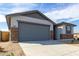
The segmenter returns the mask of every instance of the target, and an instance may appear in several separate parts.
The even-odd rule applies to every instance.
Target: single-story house
[[[10,30],[10,33],[9,40],[14,41],[20,41],[18,42],[27,41],[44,40],[49,40],[60,39],[60,37],[64,39],[65,38],[68,36],[71,38],[73,38],[69,36],[73,35],[73,26],[76,26],[73,24],[68,23],[62,22],[64,23],[57,24],[43,14],[39,11],[35,10],[32,11],[24,12],[23,12],[11,14],[6,15],[6,18],[9,30]]]
[[[10,40],[15,41],[23,41],[38,40],[50,40],[51,38],[51,33],[53,36],[54,28],[55,27],[53,27],[55,23],[40,12],[36,10],[32,11],[25,12],[17,13],[6,15],[6,18],[8,26],[10,30],[10,36],[11,34],[10,39]]]

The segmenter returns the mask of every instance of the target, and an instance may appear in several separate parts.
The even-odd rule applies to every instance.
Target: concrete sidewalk
[[[25,42],[21,42],[19,43],[22,48],[24,52],[27,56],[79,56],[79,47],[66,44],[62,43],[64,42],[59,41],[55,40],[57,41],[51,40],[47,41],[35,41]],[[47,43],[47,44],[46,45],[46,43]]]

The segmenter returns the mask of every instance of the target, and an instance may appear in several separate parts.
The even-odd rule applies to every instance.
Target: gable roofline
[[[56,26],[64,25],[68,25],[77,26],[74,24],[65,22],[61,22],[61,23],[56,24]]]
[[[53,23],[53,24],[57,24],[54,22],[42,13],[40,11],[36,10],[31,10],[33,11],[28,11],[15,13],[6,15],[6,17],[9,16],[20,15],[26,15],[34,13],[37,13],[44,17],[45,19]]]
[[[10,16],[17,15],[28,14],[34,13],[38,11],[36,10],[31,10],[33,11],[28,11],[20,12],[8,14],[5,16]]]

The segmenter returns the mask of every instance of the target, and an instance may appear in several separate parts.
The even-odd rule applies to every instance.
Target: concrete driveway
[[[49,40],[47,41],[35,41],[21,42],[19,43],[22,48],[24,52],[27,56],[79,56],[79,47],[66,44],[65,44],[62,42],[58,40]]]

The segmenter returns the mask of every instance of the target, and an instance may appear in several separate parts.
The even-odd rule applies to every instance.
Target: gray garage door
[[[19,40],[22,41],[28,41],[41,40],[49,40],[50,38],[50,34],[49,29],[50,31],[50,26],[41,25],[28,23],[20,22],[19,23]]]

